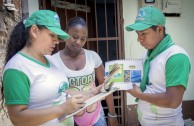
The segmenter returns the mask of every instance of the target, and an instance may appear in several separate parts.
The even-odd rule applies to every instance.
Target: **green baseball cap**
[[[165,17],[162,12],[158,9],[155,8],[151,6],[147,6],[147,7],[140,8],[138,12],[138,14],[136,18],[135,23],[127,26],[126,27],[125,29],[128,31],[132,31],[135,30],[139,31],[147,29],[151,27],[152,26],[156,26],[160,24],[160,25],[165,26],[166,21]]]
[[[66,40],[70,38],[70,36],[65,32],[61,29],[59,16],[58,15],[57,13],[49,10],[39,10],[37,11],[36,11],[26,20],[24,24],[26,28],[31,26],[35,24],[36,25],[42,25],[44,26],[52,32],[56,34],[60,38],[64,40]]]

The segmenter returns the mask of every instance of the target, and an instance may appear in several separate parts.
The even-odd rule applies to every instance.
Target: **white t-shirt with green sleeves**
[[[158,93],[162,93],[166,92],[166,87],[181,85],[186,89],[188,81],[190,70],[190,61],[187,52],[180,47],[176,45],[173,45],[163,52],[150,62],[149,79],[149,85],[146,85],[146,90],[143,92],[146,93],[153,94]],[[146,126],[184,126],[184,122],[182,116],[182,104],[178,107],[175,109],[159,107],[142,100],[139,100],[137,111],[138,113],[138,118],[141,123],[141,125]]]
[[[27,105],[29,110],[30,109],[37,109],[46,108],[50,107],[54,105],[53,101],[61,94],[66,91],[69,86],[68,80],[67,77],[60,73],[57,69],[55,65],[51,63],[47,58],[47,61],[48,65],[45,65],[19,52],[11,58],[9,62],[6,64],[3,75],[3,80],[5,96],[5,101],[6,105],[11,105],[15,104],[22,105]],[[59,126],[65,126],[65,124],[60,123],[58,119],[54,119],[42,125],[46,126],[50,126],[52,125]],[[70,121],[71,125],[69,126],[74,126],[73,118],[69,118],[68,126]]]

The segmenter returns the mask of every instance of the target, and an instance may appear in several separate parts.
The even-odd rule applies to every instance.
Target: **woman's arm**
[[[31,126],[40,125],[49,121],[53,119],[58,118],[66,114],[69,114],[77,110],[78,110],[85,105],[83,96],[81,95],[76,95],[69,98],[68,97],[67,101],[60,105],[47,108],[39,109],[28,109],[26,105],[9,105],[7,106],[10,119],[14,126]]]
[[[109,114],[115,116],[113,115],[117,115],[115,111],[114,103],[113,98],[113,94],[111,94],[105,98],[109,112]],[[104,76],[105,70],[103,64],[102,64],[97,68],[96,67],[95,72],[97,80],[98,80],[99,84],[103,84],[104,82]],[[113,117],[108,117],[108,120],[109,126],[117,126],[118,124],[117,118]]]

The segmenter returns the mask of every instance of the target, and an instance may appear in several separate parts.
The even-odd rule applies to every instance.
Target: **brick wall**
[[[15,8],[19,11],[8,11],[5,6],[4,6],[2,1],[4,0],[0,0],[0,78],[2,75],[2,71],[3,69],[5,56],[7,43],[8,39],[13,28],[16,24],[18,22],[21,20],[21,0],[14,0],[14,2]],[[1,80],[0,82],[0,88],[1,86]]]
[[[9,12],[3,5],[3,0],[0,0],[0,79],[1,81],[2,72],[4,64],[4,61],[5,57],[6,49],[8,38],[13,28],[17,22],[19,20],[20,20],[21,10],[21,6],[17,6],[20,5],[22,4],[17,0],[17,2],[18,2],[16,7],[17,7],[16,9],[20,10],[16,12]],[[1,91],[0,93],[0,125],[3,126],[13,126],[9,118],[5,118],[4,112],[2,111],[1,110]],[[0,80],[0,89],[1,87],[1,82]]]
[[[0,40],[0,77],[2,75],[2,71],[3,67],[4,64],[3,64],[5,57],[6,41],[6,37],[5,39],[4,34],[3,32],[0,32],[0,37],[1,35]]]
[[[4,63],[6,48],[7,43],[9,35],[10,35],[12,29],[15,25],[16,22],[11,18],[3,13],[1,11],[0,13],[0,18],[1,16],[0,22],[1,26],[0,31],[0,76],[2,75],[2,71]]]

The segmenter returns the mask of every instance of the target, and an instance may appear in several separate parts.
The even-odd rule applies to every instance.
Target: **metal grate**
[[[64,30],[66,29],[67,20],[71,18],[76,16],[80,16],[85,19],[88,25],[88,30],[89,32],[87,41],[84,47],[84,48],[96,51],[100,56],[102,59],[104,64],[107,61],[119,59],[123,59],[124,58],[124,54],[123,29],[122,6],[122,0],[39,0],[40,9],[48,9],[56,11],[59,15],[61,20],[61,25]],[[124,126],[125,124],[125,116],[126,114],[124,113],[126,104],[126,97],[124,92],[122,91],[118,91],[113,93],[114,99],[114,105],[116,109],[118,116],[119,125]],[[105,101],[102,101],[103,108],[105,112],[106,117],[107,117],[108,109]],[[60,50],[64,48],[64,43],[60,43],[58,47],[57,46],[56,51]]]

